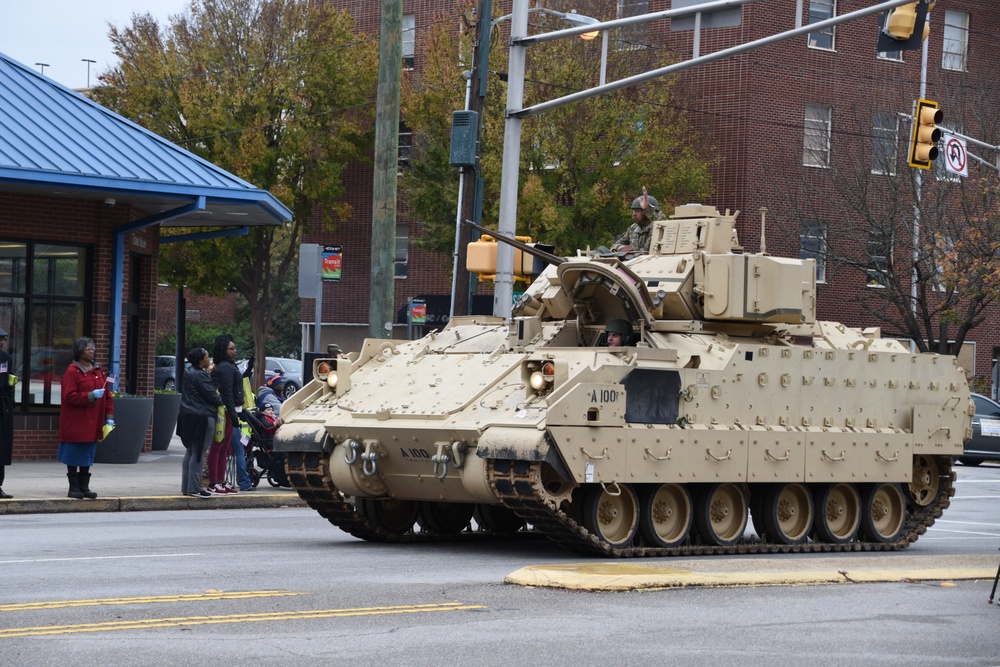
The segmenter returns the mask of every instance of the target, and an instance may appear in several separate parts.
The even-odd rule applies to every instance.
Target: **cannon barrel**
[[[499,234],[498,232],[491,230],[466,219],[463,223],[473,229],[492,237],[498,241],[505,243],[515,248],[519,249],[552,265],[559,265],[567,261],[566,258],[561,257],[535,247]]]

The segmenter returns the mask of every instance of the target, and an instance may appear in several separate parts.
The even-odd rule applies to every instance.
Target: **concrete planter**
[[[116,427],[103,442],[98,442],[94,463],[136,463],[142,450],[153,412],[153,400],[149,398],[114,398],[115,411],[114,416]]]
[[[174,433],[178,416],[181,397],[180,393],[155,393],[153,397],[152,432],[152,451],[163,451],[167,449]]]

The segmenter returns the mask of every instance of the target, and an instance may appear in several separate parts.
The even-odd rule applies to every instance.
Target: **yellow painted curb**
[[[838,571],[824,570],[809,570],[776,572],[764,571],[751,571],[724,573],[710,573],[628,564],[593,564],[530,566],[518,570],[505,577],[505,583],[536,587],[548,587],[581,590],[596,590],[615,591],[659,588],[806,585],[857,583],[981,579],[993,579],[996,569],[975,568],[863,569]]]

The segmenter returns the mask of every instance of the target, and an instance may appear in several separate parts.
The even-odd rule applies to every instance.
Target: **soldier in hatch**
[[[664,220],[665,216],[660,210],[656,199],[648,196],[645,185],[642,189],[642,195],[633,200],[631,207],[633,222],[622,236],[618,238],[611,248],[612,252],[649,252],[652,229],[652,222],[658,220]]]

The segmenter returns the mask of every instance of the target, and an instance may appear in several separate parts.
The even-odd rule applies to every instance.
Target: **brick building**
[[[73,341],[85,335],[96,339],[98,363],[118,378],[117,392],[152,396],[157,312],[157,272],[160,226],[188,227],[234,227],[281,224],[291,219],[290,211],[269,194],[128,121],[0,53],[0,212],[0,326],[10,333],[7,348],[20,381],[16,386],[13,455],[15,459],[54,459],[57,450],[62,376],[72,359]],[[226,222],[229,214],[237,214],[239,223]]]
[[[911,121],[905,118],[920,95],[921,51],[878,53],[875,46],[881,16],[873,15],[682,72],[683,104],[690,122],[704,133],[714,147],[714,196],[704,203],[740,211],[740,241],[750,253],[760,249],[760,207],[768,208],[767,250],[775,255],[815,257],[819,263],[818,316],[856,326],[881,326],[883,336],[906,337],[906,333],[879,318],[888,309],[882,277],[889,268],[908,271],[907,239],[873,235],[873,220],[889,220],[907,230],[913,217],[913,169],[906,164]],[[993,145],[1000,143],[1000,115],[987,113],[1000,108],[1000,94],[990,76],[1000,38],[1000,6],[988,0],[939,0],[931,15],[931,34],[927,43],[926,98],[939,101],[946,114],[945,126]],[[319,243],[342,243],[345,247],[345,281],[324,292],[324,323],[354,323],[366,329],[372,180],[370,166],[352,170],[348,186],[355,217],[339,227],[334,237],[307,239]],[[707,54],[794,28],[796,0],[770,0],[742,6],[740,26],[702,31],[700,53]],[[452,0],[404,0],[404,60],[420,72],[423,28],[443,19],[462,25],[458,15],[468,4]],[[396,280],[395,305],[401,307],[409,296],[450,292],[442,259],[408,246],[403,276]],[[971,331],[961,354],[964,365],[979,378],[988,378],[1000,344],[995,307],[984,314],[985,322]],[[623,0],[591,3],[550,0],[534,4],[562,11],[578,10],[603,20],[671,9],[670,0]],[[692,31],[674,31],[665,19],[630,31],[630,39],[648,48],[668,48],[684,59],[692,54]],[[921,172],[925,201],[937,196],[939,210],[955,211],[960,195],[948,189],[958,177],[946,173],[940,159],[933,170]],[[868,0],[803,0],[803,25],[873,6]],[[379,4],[357,0],[330,0],[353,13],[359,32],[378,35]],[[421,232],[400,201],[398,248]],[[510,0],[495,1],[494,16],[511,12]],[[311,302],[303,307],[303,320],[312,320]],[[330,332],[323,341],[352,337]],[[983,156],[994,163],[996,154]]]

